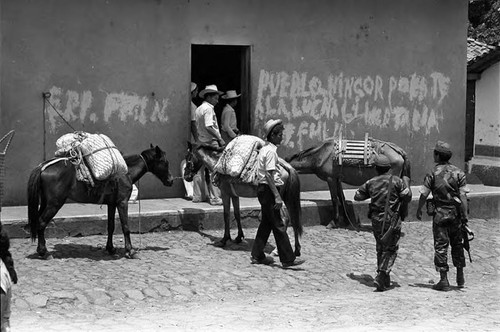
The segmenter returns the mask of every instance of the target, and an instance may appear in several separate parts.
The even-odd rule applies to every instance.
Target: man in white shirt
[[[198,135],[198,143],[206,146],[219,147],[224,147],[226,143],[222,138],[220,133],[214,108],[223,92],[219,91],[218,90],[216,85],[207,85],[205,89],[200,92],[199,96],[204,99],[203,103],[196,109],[195,115],[196,127]],[[207,184],[208,188],[209,202],[212,205],[222,205],[222,201],[220,197],[220,190],[210,182]],[[193,181],[203,181],[204,177],[205,167],[204,165],[194,177]],[[201,202],[203,197],[198,197],[193,194],[193,202]]]
[[[268,265],[274,262],[272,257],[265,255],[264,248],[272,230],[275,240],[279,257],[283,267],[287,268],[305,263],[303,259],[297,259],[290,243],[283,220],[280,213],[283,202],[278,189],[284,184],[282,180],[278,165],[277,145],[280,144],[283,138],[283,129],[282,120],[275,120],[271,119],[264,126],[266,145],[260,149],[258,160],[258,182],[257,195],[261,208],[261,221],[259,225],[251,253],[251,262],[254,264],[263,264]]]
[[[238,99],[242,94],[237,94],[235,90],[229,90],[221,97],[227,102],[223,109],[221,117],[221,133],[222,137],[227,144],[239,134],[239,130],[237,127],[237,120],[235,108],[238,103]]]

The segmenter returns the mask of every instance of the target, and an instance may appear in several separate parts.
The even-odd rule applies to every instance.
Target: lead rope
[[[138,205],[139,223],[138,221],[139,227],[139,248],[142,248],[142,240],[141,221],[141,208],[140,189],[140,180],[138,180],[137,183],[138,194],[137,195]],[[147,165],[146,166],[147,168]]]
[[[139,227],[139,247],[142,248],[142,238],[141,223],[142,219],[141,212],[141,208],[140,189],[140,178],[137,182],[138,195],[137,196],[138,205],[139,223],[138,221]],[[149,172],[149,168],[147,163],[144,157],[140,153],[140,157],[144,163],[146,168],[146,173]]]

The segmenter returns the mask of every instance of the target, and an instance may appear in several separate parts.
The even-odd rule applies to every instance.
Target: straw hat
[[[197,84],[193,82],[191,82],[191,92],[192,92],[197,88]]]
[[[271,119],[267,121],[264,126],[264,138],[266,138],[276,125],[281,124],[282,124],[282,120],[280,119]]]
[[[222,97],[222,99],[232,99],[237,98],[241,96],[241,94],[237,94],[235,90],[228,90]]]
[[[199,94],[200,97],[203,98],[204,98],[205,94],[208,93],[217,93],[220,95],[224,94],[224,92],[218,90],[216,85],[212,84],[214,85],[207,85]]]

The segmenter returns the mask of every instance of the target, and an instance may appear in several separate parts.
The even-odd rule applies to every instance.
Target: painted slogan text
[[[255,115],[256,127],[268,118],[277,117],[289,120],[285,126],[284,145],[294,148],[304,149],[304,140],[321,141],[335,137],[342,126],[353,129],[384,128],[397,131],[404,130],[428,134],[434,130],[439,132],[439,125],[443,120],[443,102],[448,95],[450,79],[441,73],[434,72],[427,76],[418,75],[382,77],[378,75],[359,77],[345,75],[341,73],[335,75],[331,74],[324,80],[303,72],[272,72],[260,70]]]
[[[51,93],[50,102],[67,122],[79,121],[83,124],[86,120],[95,123],[99,121],[110,122],[114,117],[123,122],[134,121],[144,125],[148,122],[168,123],[167,109],[169,104],[168,98],[160,100],[145,96],[141,96],[134,93],[117,92],[105,93],[104,100],[104,110],[98,114],[93,107],[94,98],[92,92],[87,90],[83,91],[64,90],[59,87],[54,86],[48,91]],[[64,125],[56,113],[48,110],[47,114],[48,129],[51,133],[55,133],[58,127]]]

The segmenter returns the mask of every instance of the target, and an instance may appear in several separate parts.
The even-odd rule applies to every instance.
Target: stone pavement
[[[433,291],[430,286],[440,277],[433,267],[431,222],[404,222],[399,255],[392,275],[393,285],[388,292],[375,292],[373,285],[376,256],[373,236],[368,229],[358,232],[345,229],[328,230],[323,226],[307,226],[302,241],[304,264],[294,269],[282,269],[280,265],[266,266],[250,264],[250,249],[256,232],[256,228],[245,228],[246,243],[222,249],[211,245],[214,239],[222,236],[222,231],[217,229],[194,232],[180,230],[132,235],[133,244],[139,248],[139,260],[123,258],[123,243],[120,236],[115,237],[115,244],[119,251],[118,256],[109,256],[104,249],[106,235],[79,237],[51,238],[47,244],[55,259],[46,261],[36,258],[36,244],[25,238],[11,238],[11,247],[19,277],[19,283],[13,287],[12,331],[172,331],[334,331],[498,331],[500,327],[499,283],[500,219],[471,219],[470,224],[477,237],[471,244],[473,261],[465,268],[466,287],[445,292]],[[449,279],[454,286],[455,273],[453,268]],[[268,251],[273,250],[274,240],[271,235]]]

